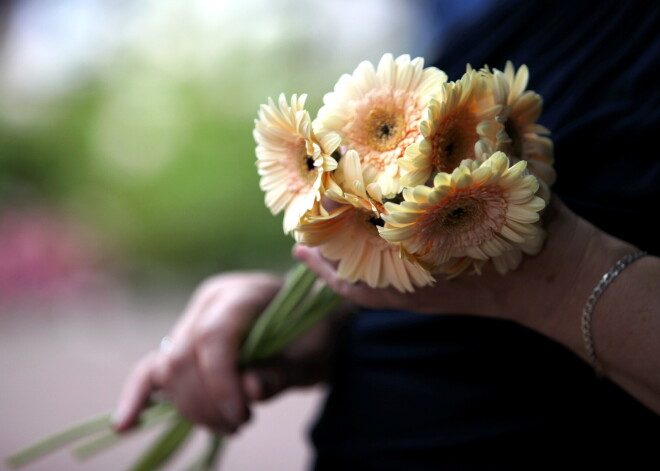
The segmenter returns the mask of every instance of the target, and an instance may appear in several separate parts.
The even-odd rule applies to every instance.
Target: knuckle
[[[200,333],[195,344],[195,354],[197,362],[202,369],[212,373],[218,370],[227,370],[228,365],[234,366],[239,346],[238,345],[239,340],[237,334],[233,333],[221,327],[216,328]]]
[[[141,377],[147,375],[151,368],[151,362],[148,362],[143,359],[138,362],[133,368],[131,372],[131,376],[134,377]]]
[[[200,347],[211,346],[216,346],[223,339],[229,335],[228,329],[220,322],[217,322],[212,325],[198,325],[194,332],[196,344]]]
[[[217,287],[221,283],[225,276],[226,275],[216,275],[205,279],[198,287],[195,292],[195,295],[202,295],[209,292],[214,291]]]
[[[130,377],[134,379],[147,377],[151,372],[153,368],[154,362],[154,358],[152,354],[149,354],[137,362],[131,371]]]
[[[159,377],[159,382],[163,387],[167,388],[171,387],[175,380],[177,376],[173,371],[168,363],[163,366],[160,372]]]
[[[355,300],[353,290],[354,292],[354,287],[348,282],[342,280],[338,279],[333,279],[331,287],[336,292],[343,297],[351,300]]]
[[[222,375],[210,375],[207,379],[207,386],[209,395],[218,403],[225,398],[230,397],[232,389],[228,384],[228,380],[220,378],[218,377]]]
[[[187,358],[185,355],[178,353],[180,354],[171,354],[168,358],[166,364],[167,365],[166,369],[169,373],[176,374],[181,373],[186,367],[187,362]]]
[[[173,356],[165,359],[162,365],[161,372],[161,382],[166,386],[170,386],[176,382],[178,378],[182,376],[186,368],[186,362],[181,358],[177,356]]]
[[[210,277],[201,282],[199,286],[195,290],[193,294],[192,299],[199,300],[207,298],[212,296],[216,293],[222,290],[224,286],[228,280],[228,274],[218,274]]]

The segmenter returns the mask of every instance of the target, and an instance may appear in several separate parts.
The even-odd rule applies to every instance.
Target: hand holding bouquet
[[[554,179],[552,143],[545,128],[537,124],[543,103],[539,95],[526,89],[528,73],[523,65],[517,72],[509,62],[503,71],[469,68],[457,82],[448,82],[446,74],[435,68],[424,68],[423,60],[384,55],[377,67],[365,61],[352,74],[341,77],[314,121],[304,108],[305,96],[282,97],[261,107],[254,131],[258,169],[267,204],[273,213],[284,212],[284,229],[303,245],[317,247],[321,254],[303,256],[317,272],[322,272],[326,258],[336,263],[336,275],[358,290],[389,287],[409,302],[434,283],[436,275],[454,278],[465,272],[481,273],[490,263],[501,275],[517,268],[525,254],[538,254],[545,238],[539,214],[547,204]],[[243,366],[271,357],[337,306],[342,299],[327,287],[315,282],[314,275],[301,265],[255,323],[241,346],[238,362]],[[131,469],[156,470],[179,448],[194,427],[162,397],[143,412],[138,426],[145,428],[163,422],[170,423],[160,438]],[[110,418],[106,415],[64,432],[10,458],[10,464],[18,467],[56,448],[90,435],[89,441],[76,448],[77,455],[86,458],[120,440],[110,428]],[[219,453],[221,436],[212,436],[207,451],[191,469],[211,469]],[[133,397],[139,404],[162,386],[152,381]]]

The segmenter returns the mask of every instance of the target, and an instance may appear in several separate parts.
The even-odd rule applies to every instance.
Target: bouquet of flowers
[[[476,71],[469,66],[460,80],[449,82],[445,73],[434,67],[424,68],[423,58],[385,54],[376,67],[363,61],[351,75],[344,74],[326,97],[315,121],[304,107],[306,95],[279,98],[261,107],[255,125],[257,165],[266,204],[274,214],[284,211],[284,231],[292,234],[298,243],[319,247],[324,257],[337,262],[338,276],[353,282],[362,282],[373,288],[392,287],[404,293],[432,284],[435,276],[456,277],[467,271],[479,274],[489,262],[501,275],[519,266],[524,254],[538,254],[546,237],[539,218],[549,199],[549,188],[555,180],[552,143],[547,129],[537,123],[542,111],[542,97],[527,89],[528,69],[523,65],[516,71],[509,61],[503,71],[486,67]],[[341,298],[320,283],[308,269],[300,264],[255,324],[242,346],[240,359],[243,365],[273,356],[338,305]],[[73,449],[78,458],[87,458],[121,440],[112,430],[109,413],[58,433],[10,457],[8,463],[15,468],[84,437],[89,440]],[[143,412],[137,431],[166,421],[170,425],[130,470],[154,470],[160,468],[184,442],[194,427],[165,400],[157,400]],[[212,469],[220,451],[222,437],[212,435],[206,452],[189,469]]]
[[[516,268],[525,254],[536,254],[541,248],[544,236],[538,213],[545,207],[550,185],[554,182],[553,149],[548,130],[536,122],[542,110],[542,98],[526,88],[529,72],[524,65],[516,72],[509,62],[504,71],[469,68],[457,82],[447,82],[447,74],[433,67],[424,68],[423,59],[385,54],[375,69],[370,62],[362,62],[352,75],[342,75],[332,92],[325,95],[324,104],[313,122],[304,107],[305,96],[293,96],[288,103],[284,95],[261,108],[254,130],[262,189],[266,192],[266,204],[274,214],[284,210],[284,232],[292,232],[299,243],[319,247],[325,257],[338,262],[338,276],[353,282],[362,281],[375,288],[391,286],[402,292],[433,283],[433,275],[442,274],[452,278],[467,270],[479,273],[489,260],[500,274]]]

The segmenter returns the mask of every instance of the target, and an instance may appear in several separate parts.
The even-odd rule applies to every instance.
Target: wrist
[[[603,369],[596,355],[592,331],[592,316],[594,308],[600,298],[620,274],[632,263],[648,254],[646,251],[637,251],[620,258],[601,279],[596,286],[586,302],[582,312],[581,323],[582,334],[588,361],[598,376],[603,376]]]
[[[574,216],[576,220],[572,230],[571,243],[567,245],[565,250],[558,254],[559,268],[554,276],[560,280],[555,290],[550,292],[541,315],[532,320],[532,325],[527,325],[563,344],[586,361],[588,361],[588,353],[585,345],[582,327],[583,310],[587,301],[602,278],[620,259],[639,250],[635,247],[598,229],[583,219]],[[596,323],[600,306],[596,306],[592,315],[592,322]],[[598,329],[593,329],[593,335],[598,336]],[[567,240],[560,235],[555,235],[561,240]]]

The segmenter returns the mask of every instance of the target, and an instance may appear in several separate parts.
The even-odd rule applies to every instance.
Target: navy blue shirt
[[[318,454],[316,470],[437,470],[552,469],[569,464],[586,464],[590,467],[625,465],[628,470],[657,465],[660,442],[660,418],[609,381],[596,379],[589,366],[558,343],[513,323],[464,315],[432,316],[392,311],[386,312],[364,311],[346,330],[326,406],[312,434]],[[660,9],[655,1],[529,1],[505,0],[492,3],[488,13],[450,32],[435,65],[446,71],[452,80],[460,78],[467,62],[478,68],[485,64],[502,69],[507,60],[530,67],[530,88],[544,96],[545,109],[541,122],[552,130],[558,178],[555,190],[569,207],[605,231],[658,255],[658,232],[649,225],[658,215],[660,184],[660,155],[655,141],[660,111],[656,63],[660,57]]]

